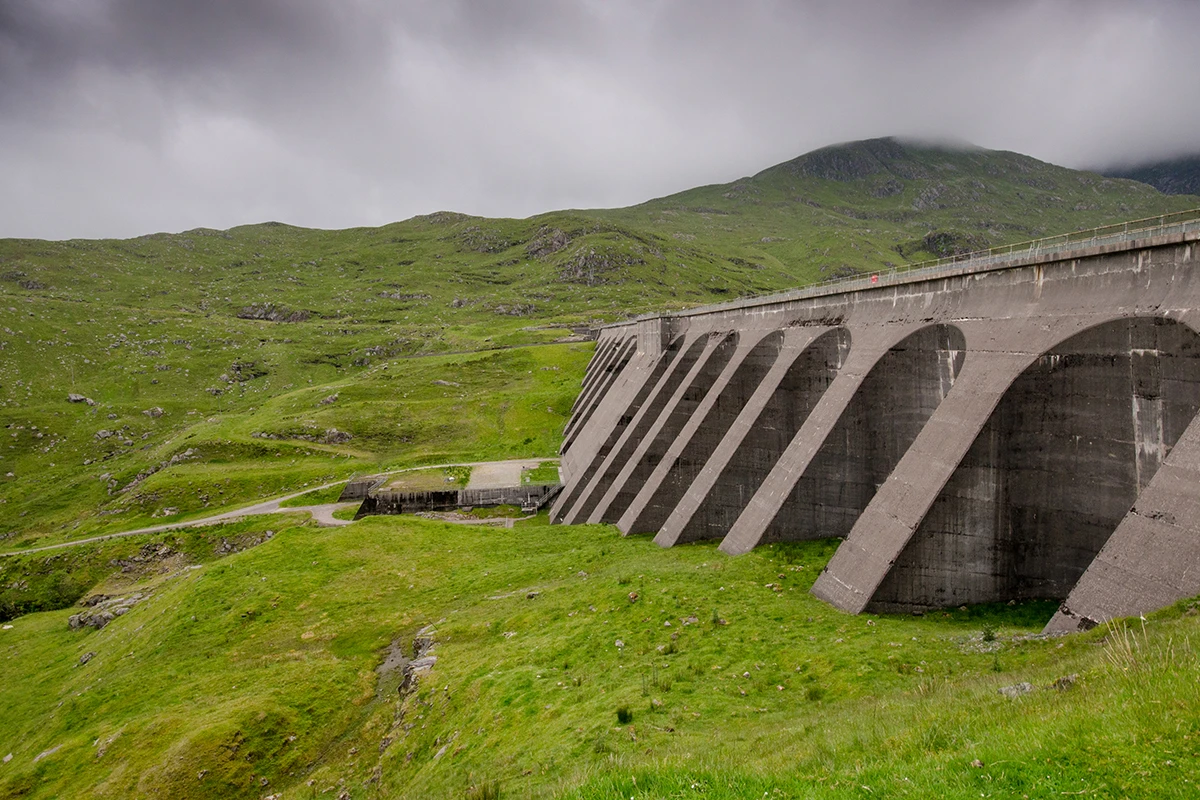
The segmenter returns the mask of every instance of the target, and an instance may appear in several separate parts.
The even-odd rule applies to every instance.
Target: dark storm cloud
[[[492,215],[523,215],[558,207],[627,204],[697,184],[729,180],[831,142],[891,134],[965,140],[1077,167],[1200,151],[1200,51],[1191,40],[1200,21],[1199,3],[1011,0],[983,3],[931,0],[823,2],[684,0],[212,0],[0,0],[0,169],[7,187],[0,200],[0,235],[61,236],[123,235],[273,219],[324,227],[380,223],[442,208]]]

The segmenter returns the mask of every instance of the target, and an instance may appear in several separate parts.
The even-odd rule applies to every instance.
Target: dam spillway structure
[[[811,591],[820,598],[850,613],[919,611],[955,605],[1037,598],[1062,602],[1046,631],[1080,631],[1111,618],[1148,612],[1200,592],[1200,210],[1060,236],[772,296],[640,318],[602,328],[561,451],[564,488],[550,512],[555,523],[613,522],[624,533],[652,533],[660,546],[719,539],[721,551],[736,556],[767,542],[844,538]]]

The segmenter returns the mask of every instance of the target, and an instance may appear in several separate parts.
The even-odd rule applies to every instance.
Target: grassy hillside
[[[1063,641],[1029,638],[1054,611],[1043,605],[974,609],[923,618],[848,618],[806,595],[834,543],[759,552],[731,561],[706,544],[661,551],[641,537],[622,541],[610,527],[467,529],[416,520],[369,519],[340,530],[316,529],[295,515],[0,560],[0,717],[0,797],[486,797],[498,785],[504,797],[678,797],[1010,795],[1187,796],[1197,771],[1195,616],[1185,603],[1130,639],[1100,631]],[[440,213],[374,229],[319,232],[272,223],[116,241],[0,241],[0,553],[194,517],[354,475],[411,465],[554,455],[592,348],[578,330],[631,315],[771,291],[945,254],[1200,205],[1200,197],[1167,197],[1141,184],[1062,169],[1014,154],[868,141],[818,151],[731,184],[698,188],[628,209],[556,212],[518,221]],[[425,626],[435,626],[437,663],[415,691],[401,698],[399,672],[376,673],[394,643],[406,651]],[[67,625],[82,596],[144,599],[100,631]],[[1039,688],[1013,701],[994,691],[1027,680]],[[1081,677],[1062,691],[1044,688],[1072,672]]]
[[[0,769],[0,797],[478,797],[497,785],[503,797],[857,797],[1000,796],[1193,797],[1200,772],[1200,691],[1196,607],[1184,604],[1130,630],[1048,639],[1034,635],[1054,607],[1043,602],[912,617],[846,616],[806,593],[836,545],[832,541],[763,549],[729,560],[709,544],[661,550],[644,537],[622,540],[612,528],[532,525],[511,530],[467,528],[417,520],[376,518],[334,531],[289,524],[257,548],[137,583],[151,596],[100,631],[68,629],[68,610],[24,616],[0,635],[5,684],[0,690],[0,750],[14,758]],[[420,631],[432,640],[437,662],[408,695],[398,692],[401,674],[377,671],[393,642],[408,656]],[[1027,682],[1032,691],[1010,700],[997,690]]]
[[[965,148],[954,149],[879,139],[824,148],[729,184],[702,187],[626,209],[600,213],[603,217],[629,225],[639,225],[697,246],[725,250],[765,271],[782,270],[797,285],[923,260],[1200,206],[1200,197],[1165,197],[1148,185],[1062,168],[1016,153]]]

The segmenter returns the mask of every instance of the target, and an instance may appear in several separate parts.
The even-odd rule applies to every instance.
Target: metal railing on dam
[[[1183,211],[1062,234],[894,267],[849,278],[833,278],[803,287],[773,294],[755,296],[673,312],[638,315],[634,320],[650,319],[667,316],[682,317],[736,309],[915,282],[941,276],[954,276],[1004,268],[1014,263],[1056,257],[1069,257],[1072,253],[1115,244],[1129,244],[1162,236],[1200,231],[1200,208]],[[604,327],[627,325],[627,321]]]

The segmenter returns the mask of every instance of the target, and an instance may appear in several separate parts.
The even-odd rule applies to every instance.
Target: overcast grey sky
[[[1200,152],[1200,1],[901,0],[806,2],[783,0],[192,0],[0,0],[0,235],[49,238],[126,236],[273,220],[326,228],[380,224],[442,209],[494,216],[523,216],[558,208],[626,205],[705,183],[728,181],[833,142],[896,134],[960,139],[1076,167]]]

